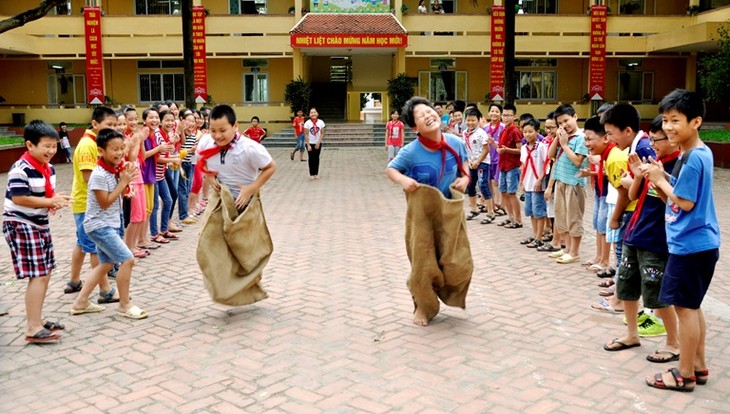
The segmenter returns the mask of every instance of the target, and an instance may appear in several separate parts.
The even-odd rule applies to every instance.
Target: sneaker
[[[659,319],[652,315],[648,315],[647,319],[638,327],[638,333],[640,337],[649,337],[666,335],[666,329],[664,325],[659,321]]]
[[[645,313],[644,310],[640,310],[637,315],[637,325],[640,326],[649,318],[649,314]],[[624,316],[623,321],[624,325],[627,325],[627,321],[626,316]]]
[[[548,254],[549,259],[550,258],[555,259],[559,258],[565,254],[565,252],[561,249],[559,250]]]

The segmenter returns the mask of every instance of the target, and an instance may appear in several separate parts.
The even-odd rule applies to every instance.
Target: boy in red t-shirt
[[[523,227],[522,223],[519,200],[516,195],[520,179],[520,168],[521,164],[520,160],[522,141],[522,136],[514,121],[517,112],[516,107],[512,104],[505,104],[502,114],[502,119],[505,127],[500,136],[497,150],[499,153],[499,191],[502,195],[503,205],[506,209],[508,214],[508,219],[503,221],[499,225],[511,229]]]
[[[303,110],[299,109],[296,114],[297,116],[293,118],[292,123],[297,141],[295,149],[290,153],[290,158],[293,162],[295,153],[299,150],[300,160],[303,162],[307,160],[303,158],[306,149],[305,147],[304,140],[305,136],[304,131],[304,124],[306,121]]]
[[[388,155],[388,160],[392,161],[402,147],[404,142],[404,126],[403,122],[399,120],[399,114],[398,110],[394,110],[391,114],[391,120],[386,125],[386,148]]]
[[[251,126],[244,131],[244,136],[251,139],[259,144],[265,138],[266,134],[265,130],[258,126],[260,121],[256,115],[251,118]]]

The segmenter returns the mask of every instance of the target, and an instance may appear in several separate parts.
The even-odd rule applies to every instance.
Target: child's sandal
[[[656,374],[653,379],[647,378],[645,379],[648,386],[655,388],[669,390],[684,392],[693,392],[696,384],[696,376],[694,375],[688,378],[682,377],[677,368],[672,368],[667,371],[673,376],[676,385],[669,385],[663,382],[663,373]]]
[[[64,294],[70,294],[75,293],[81,291],[83,284],[83,282],[81,281],[74,283],[70,281],[68,281],[65,288],[64,289]]]
[[[162,234],[163,237],[169,240],[173,240],[174,241],[179,239],[180,238],[176,235],[169,231]]]
[[[699,385],[704,385],[708,382],[709,372],[706,368],[705,370],[698,371],[694,371],[694,374],[696,378],[696,384]]]

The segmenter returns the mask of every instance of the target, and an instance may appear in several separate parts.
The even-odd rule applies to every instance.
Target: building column
[[[393,78],[399,74],[406,72],[406,59],[405,48],[397,48],[394,54],[393,59],[393,72],[392,76]]]
[[[292,55],[292,79],[296,79],[301,76],[304,79],[304,57],[301,49],[295,48]]]
[[[305,0],[296,0],[294,1],[295,13],[295,19],[297,23],[301,20],[302,16],[302,10],[304,6],[303,1]]]
[[[685,89],[692,91],[696,91],[697,77],[697,54],[693,54],[686,59],[686,62]]]
[[[400,21],[402,21],[402,12],[401,10],[403,2],[402,0],[395,0],[394,3],[394,7],[395,17]]]

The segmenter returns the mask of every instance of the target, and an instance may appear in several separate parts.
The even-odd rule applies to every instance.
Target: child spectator
[[[679,356],[677,329],[677,317],[673,307],[663,303],[658,299],[668,256],[664,218],[665,203],[641,174],[642,161],[636,153],[629,156],[628,164],[635,177],[625,175],[622,184],[629,185],[629,199],[638,201],[635,212],[626,227],[623,248],[622,262],[616,284],[616,294],[619,300],[623,301],[627,324],[627,334],[604,345],[606,351],[617,351],[641,345],[639,336],[654,336],[666,334],[666,346],[646,358],[652,362],[668,362],[677,360]],[[667,174],[671,173],[680,154],[676,143],[670,142],[662,130],[662,115],[652,121],[650,132],[650,140],[657,156]],[[641,313],[642,324],[638,324],[639,297],[646,308],[655,309],[664,323],[660,322],[656,317],[648,313]]]
[[[719,255],[720,233],[712,192],[713,178],[713,159],[711,151],[701,140],[698,131],[702,123],[705,111],[704,103],[698,93],[678,89],[665,96],[660,103],[659,109],[663,117],[663,129],[670,141],[678,143],[682,154],[669,179],[660,162],[650,159],[650,164],[641,165],[644,177],[652,182],[662,199],[666,198],[665,225],[669,255],[662,283],[659,301],[668,305],[674,305],[679,321],[679,347],[680,355],[678,367],[646,378],[647,385],[657,388],[682,391],[693,391],[696,384],[705,385],[709,379],[705,356],[706,323],[700,307],[711,282]]]
[[[525,216],[530,218],[534,235],[520,242],[528,248],[539,248],[543,243],[541,239],[544,227],[544,219],[547,215],[543,181],[544,177],[541,173],[544,169],[544,164],[548,148],[537,141],[537,137],[540,125],[536,119],[532,118],[524,121],[522,134],[527,143],[521,149],[521,155],[520,159],[522,166],[520,185],[525,195]]]
[[[546,244],[537,248],[538,251],[545,251],[552,252],[560,249],[552,247],[553,235],[554,207],[553,198],[546,200],[546,208],[547,214],[545,218],[544,233],[541,240]],[[548,150],[554,139],[556,140],[557,124],[554,118],[554,113],[550,112],[546,117],[544,124],[545,136],[542,143]],[[546,153],[542,174],[542,182],[546,190],[552,172],[553,160]],[[558,240],[556,243],[559,247],[561,245]]]
[[[391,114],[391,120],[386,125],[386,148],[389,162],[395,157],[403,146],[404,142],[404,126],[403,122],[399,120],[399,114],[398,110],[394,110]]]
[[[193,178],[193,169],[192,158],[197,148],[198,141],[202,134],[198,131],[196,122],[193,111],[186,109],[181,114],[182,133],[184,137],[184,142],[181,147],[181,176],[178,182],[178,217],[181,223],[186,225],[195,223],[198,220],[190,215],[189,206],[189,195]]]
[[[146,205],[146,196],[142,174],[138,174],[130,183],[129,212],[125,211],[125,217],[130,221],[126,227],[125,238],[125,242],[135,257],[140,258],[147,257],[150,253],[147,249],[138,247],[138,241],[145,237]],[[143,168],[145,163],[143,142],[149,134],[149,130],[145,127],[138,129],[138,113],[134,107],[129,106],[124,109],[124,115],[126,119],[126,128],[124,134],[126,139],[127,151],[126,161],[134,163],[137,168]]]
[[[56,266],[53,246],[49,225],[49,212],[68,206],[71,197],[55,192],[56,179],[55,170],[49,162],[57,151],[57,142],[59,135],[51,125],[39,120],[33,120],[24,128],[24,137],[27,150],[20,159],[13,164],[9,172],[4,204],[3,221],[3,233],[10,250],[13,267],[17,280],[28,279],[25,297],[26,317],[25,340],[34,343],[53,342],[61,337],[56,331],[65,329],[63,325],[57,322],[44,322],[42,316],[43,305],[52,271]]]
[[[95,243],[99,257],[99,265],[93,269],[70,311],[72,315],[101,312],[106,307],[89,302],[89,296],[94,288],[112,267],[117,263],[121,263],[116,279],[119,292],[118,315],[132,319],[143,319],[149,316],[147,312],[132,304],[130,298],[130,282],[134,258],[132,253],[119,235],[121,207],[121,197],[134,177],[139,174],[139,169],[132,163],[124,165],[125,149],[124,135],[116,130],[106,129],[99,131],[97,142],[100,153],[97,168],[92,172],[88,185],[88,207],[83,225],[87,234]]]
[[[307,161],[303,157],[305,152],[304,137],[304,124],[306,120],[303,114],[303,110],[298,109],[296,115],[292,121],[292,126],[293,126],[297,142],[295,149],[290,153],[290,158],[293,162],[295,153],[299,150],[299,157],[301,162]]]
[[[488,181],[493,199],[487,201],[488,207],[491,203],[492,212],[493,210],[497,216],[503,216],[507,214],[505,209],[502,206],[501,194],[498,190],[499,172],[499,162],[498,141],[505,127],[502,121],[502,106],[496,103],[490,103],[489,108],[489,123],[483,128],[487,134],[488,142],[490,146],[490,151],[487,162],[490,166]]]
[[[58,134],[60,138],[61,142],[61,146],[65,154],[65,162],[72,162],[71,147],[69,139],[69,135],[67,129],[67,125],[64,121],[59,124],[59,130]]]
[[[260,120],[258,116],[253,116],[251,119],[251,126],[245,130],[243,134],[244,136],[253,140],[259,144],[266,136],[266,132],[263,128],[259,127]]]
[[[162,150],[156,154],[155,182],[153,198],[153,205],[150,224],[150,230],[153,242],[165,244],[171,240],[179,240],[178,236],[173,233],[170,228],[170,221],[173,205],[173,200],[177,198],[177,188],[171,188],[170,181],[166,177],[168,164],[180,165],[181,161],[179,157],[171,155],[175,150],[175,145],[178,139],[174,131],[175,125],[175,119],[171,112],[165,110],[159,114],[162,126],[152,133],[155,145]],[[160,199],[162,203],[161,209],[159,205]],[[158,216],[158,210],[162,210]]]
[[[499,190],[502,195],[503,202],[509,218],[498,224],[506,228],[515,229],[523,227],[520,209],[520,203],[516,194],[518,189],[520,178],[520,158],[522,142],[522,138],[521,133],[514,122],[517,111],[513,104],[506,104],[502,112],[502,117],[505,127],[500,136],[497,150],[499,154]]]
[[[321,147],[325,133],[326,124],[322,120],[318,118],[318,111],[315,107],[311,108],[309,113],[310,119],[306,121],[304,125],[305,131],[305,139],[308,156],[308,161],[310,180],[314,180],[319,179],[319,171]]]
[[[486,133],[483,129],[479,127],[479,121],[482,116],[480,111],[476,107],[471,107],[466,110],[466,130],[463,137],[467,149],[470,178],[469,184],[467,187],[467,193],[471,210],[465,219],[472,220],[480,214],[477,204],[477,185],[479,182],[479,169],[487,169],[481,166],[489,153]],[[483,198],[487,199],[491,199],[491,195],[488,187],[488,180],[482,180],[482,186],[481,190]],[[494,214],[492,210],[491,215],[488,212],[487,219],[494,220]]]
[[[589,152],[584,143],[584,135],[577,125],[577,116],[573,107],[566,104],[558,107],[554,112],[555,119],[559,126],[558,130],[549,150],[549,156],[555,159],[549,184],[545,192],[546,200],[552,198],[554,185],[555,207],[555,220],[553,230],[556,239],[560,241],[565,237],[567,251],[562,249],[548,255],[559,263],[566,264],[579,261],[580,244],[583,233],[583,216],[585,208],[585,179],[577,176],[579,170],[583,168],[585,159]]]
[[[395,159],[389,163],[386,173],[390,180],[402,186],[408,197],[418,197],[419,187],[428,186],[437,188],[445,198],[452,199],[451,185],[457,191],[463,193],[469,183],[469,178],[466,147],[463,141],[453,135],[441,133],[440,117],[428,100],[420,97],[413,97],[407,101],[402,110],[404,122],[418,133],[418,139],[403,148]],[[454,291],[451,297],[454,301],[441,297],[448,305],[465,306],[464,298],[470,281],[472,268],[471,254],[463,251],[464,259],[455,261],[456,265],[448,268],[459,270],[458,275],[448,274],[449,269],[438,271],[431,265],[427,270],[425,262],[438,262],[441,256],[450,252],[439,252],[433,246],[428,249],[419,249],[416,253],[424,260],[414,259],[410,256],[412,268],[408,283],[415,305],[413,323],[425,327],[438,312],[439,304],[434,286],[445,286],[450,276],[456,277],[460,285],[450,284]],[[441,222],[442,226],[456,227],[463,235],[463,208],[460,201],[454,205],[462,213],[458,216],[449,215]],[[438,235],[413,234],[419,243],[436,243]],[[434,222],[407,224],[407,233],[422,224],[433,226]],[[433,276],[433,271],[439,275]],[[468,239],[466,245],[468,250]]]
[[[144,142],[144,153],[145,161],[141,173],[144,182],[146,205],[146,216],[144,237],[140,242],[140,246],[147,249],[154,249],[159,246],[153,245],[147,238],[147,234],[146,229],[149,227],[154,242],[161,244],[169,243],[169,241],[157,233],[157,225],[156,221],[151,220],[153,212],[159,196],[159,189],[157,189],[158,179],[158,170],[157,163],[163,152],[171,151],[174,147],[170,144],[158,144],[158,137],[160,142],[165,142],[159,131],[160,121],[160,116],[156,109],[151,108],[144,110],[142,115],[145,127],[151,132]],[[164,173],[162,173],[160,177],[164,177]]]
[[[74,172],[71,196],[73,200],[71,206],[76,228],[77,244],[72,252],[70,274],[70,279],[63,292],[68,294],[80,291],[82,287],[80,275],[86,253],[90,254],[91,268],[98,266],[98,257],[96,253],[96,247],[93,241],[87,237],[83,224],[85,217],[87,204],[88,182],[92,172],[96,167],[98,159],[98,150],[96,140],[98,131],[108,128],[115,129],[117,118],[115,111],[107,107],[101,106],[93,109],[91,124],[91,128],[87,129],[76,147],[73,158],[73,168]],[[105,275],[99,283],[100,288],[99,303],[112,303],[118,301],[118,296],[114,296],[116,292]]]
[[[447,127],[446,131],[463,139],[463,134],[466,127],[464,122],[464,116],[463,112],[459,109],[454,109],[451,113],[448,129]],[[476,109],[476,106],[472,107]]]

